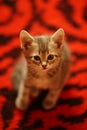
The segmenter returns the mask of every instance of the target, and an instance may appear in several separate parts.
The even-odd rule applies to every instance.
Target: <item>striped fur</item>
[[[16,106],[21,109],[27,109],[28,105],[30,101],[29,97],[32,95],[38,96],[40,90],[49,89],[49,92],[47,96],[43,102],[43,106],[45,109],[49,109],[53,108],[56,104],[57,101],[64,86],[69,75],[70,65],[70,55],[69,50],[64,41],[64,33],[63,29],[59,29],[51,36],[39,36],[33,37],[25,31],[21,31],[20,35],[21,45],[22,43],[22,48],[24,55],[27,64],[24,65],[27,65],[21,68],[21,61],[20,64],[20,69],[23,69],[22,72],[23,73],[27,70],[25,77],[23,77],[20,84],[18,84],[19,89],[18,90],[18,95],[16,101]],[[48,59],[49,55],[53,55],[53,59],[51,60]],[[40,57],[39,58],[38,60],[33,58],[36,56]],[[43,67],[43,63],[46,63],[46,68]],[[48,103],[49,101],[50,103],[50,104]],[[31,93],[33,92],[34,94]],[[53,95],[52,97],[50,96]],[[35,90],[33,91],[31,90]],[[35,91],[36,90],[36,93]]]

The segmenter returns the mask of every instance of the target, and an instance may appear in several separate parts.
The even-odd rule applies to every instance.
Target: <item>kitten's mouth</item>
[[[43,68],[43,70],[46,70],[48,68]]]

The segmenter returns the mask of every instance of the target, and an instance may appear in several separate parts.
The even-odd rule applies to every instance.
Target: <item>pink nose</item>
[[[42,65],[43,69],[46,69],[46,66],[48,65]]]

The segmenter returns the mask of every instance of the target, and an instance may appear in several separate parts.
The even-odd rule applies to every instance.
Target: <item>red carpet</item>
[[[0,0],[0,130],[87,130],[87,0],[16,0]],[[31,35],[42,34],[51,34],[61,27],[64,28],[66,35],[66,39],[70,48],[72,52],[72,58],[71,75],[62,93],[55,109],[48,111],[43,110],[41,106],[42,100],[47,92],[43,92],[30,106],[27,111],[21,111],[15,108],[14,102],[16,97],[16,95],[13,90],[11,81],[10,76],[12,72],[13,66],[14,64],[20,56],[21,52],[20,48],[19,33],[22,29],[29,31]]]

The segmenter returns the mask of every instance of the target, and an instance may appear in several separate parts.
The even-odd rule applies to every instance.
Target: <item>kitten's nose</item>
[[[46,69],[47,64],[48,63],[44,62],[42,64],[43,69]]]
[[[42,65],[43,69],[46,69],[46,65]]]

